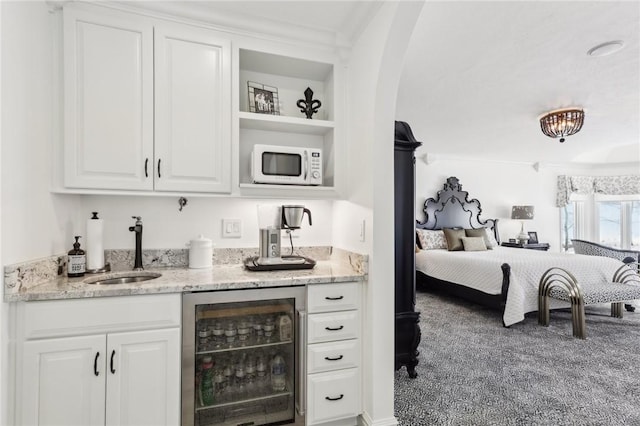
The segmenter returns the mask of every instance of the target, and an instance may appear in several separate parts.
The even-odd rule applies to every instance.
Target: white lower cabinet
[[[30,319],[20,322],[22,328],[19,335],[17,366],[17,425],[180,425],[180,295],[153,295],[63,301],[27,302],[18,307],[19,317]],[[80,327],[87,312],[93,312],[92,317],[84,321],[85,327]],[[61,314],[47,320],[47,315],[54,312]],[[80,335],[83,331],[92,334]]]
[[[357,423],[357,418],[361,413],[361,388],[360,367],[361,361],[360,338],[361,334],[360,311],[360,283],[348,283],[312,285],[308,289],[307,342],[306,362],[307,376],[307,411],[306,421],[307,425],[329,424],[334,425],[353,425]]]
[[[115,333],[107,336],[106,407],[106,425],[168,425],[179,424],[179,405],[175,403],[180,399],[180,353],[181,337],[179,328],[123,333]]]
[[[22,414],[20,424],[27,425],[105,425],[105,361],[105,335],[59,338],[24,342],[23,347],[22,388],[20,405]],[[96,354],[102,354],[102,359],[96,359]],[[98,374],[94,374],[94,362]]]
[[[355,417],[359,414],[360,399],[359,384],[360,380],[358,372],[358,368],[347,369],[309,375],[307,385],[309,401],[308,412],[308,419],[307,424],[316,424],[339,419],[347,419]]]

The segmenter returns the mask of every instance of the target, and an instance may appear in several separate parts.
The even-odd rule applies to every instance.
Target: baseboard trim
[[[362,426],[398,426],[399,424],[396,417],[393,416],[388,418],[380,419],[374,421],[367,412],[363,412],[360,418]]]

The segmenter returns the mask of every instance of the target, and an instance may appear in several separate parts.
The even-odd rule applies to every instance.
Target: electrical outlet
[[[361,223],[360,228],[359,236],[360,242],[364,242],[365,241],[365,237],[366,221],[363,219]]]
[[[242,223],[240,219],[222,219],[222,238],[240,238],[242,234]]]

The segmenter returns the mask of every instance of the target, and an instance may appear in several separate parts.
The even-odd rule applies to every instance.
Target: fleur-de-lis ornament
[[[311,119],[313,114],[318,112],[318,110],[321,106],[321,102],[318,100],[312,100],[313,96],[313,92],[308,86],[304,93],[305,97],[304,101],[303,99],[298,100],[296,105],[299,107],[301,112],[305,113],[307,118]]]

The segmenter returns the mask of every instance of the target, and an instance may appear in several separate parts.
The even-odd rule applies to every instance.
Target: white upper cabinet
[[[231,86],[230,42],[215,36],[211,31],[181,26],[158,24],[155,28],[155,148],[156,164],[155,189],[171,191],[230,192],[231,158],[230,112]]]
[[[231,192],[231,112],[230,41],[219,37],[214,31],[183,25],[152,21],[143,17],[107,9],[96,11],[64,7],[65,134],[65,186],[69,188],[206,192]]]
[[[141,190],[153,188],[153,181],[145,175],[145,162],[149,171],[153,160],[153,27],[147,22],[131,19],[127,15],[116,13],[99,13],[71,8],[64,8],[64,74],[65,124],[64,166],[65,186],[76,188],[99,188]]]

